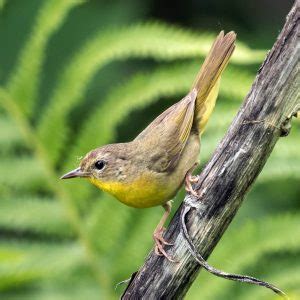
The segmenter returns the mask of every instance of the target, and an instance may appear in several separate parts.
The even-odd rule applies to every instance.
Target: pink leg
[[[185,177],[185,190],[191,194],[196,197],[198,197],[198,196],[197,192],[193,189],[192,184],[192,183],[196,183],[198,180],[198,174],[197,176],[193,176],[192,173],[197,166],[199,164],[197,163],[196,162],[190,170],[189,169]]]
[[[167,203],[163,205],[164,210],[165,208],[165,213],[164,213],[153,234],[153,238],[155,242],[155,252],[157,255],[164,256],[171,262],[176,262],[165,252],[164,247],[164,245],[174,245],[164,240],[163,236],[162,236],[165,230],[164,225],[171,211],[171,201],[168,201]]]

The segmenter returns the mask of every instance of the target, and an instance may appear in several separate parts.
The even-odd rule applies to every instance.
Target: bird
[[[165,246],[173,244],[164,239],[163,235],[165,230],[164,225],[171,211],[172,200],[183,184],[187,192],[197,197],[197,193],[193,188],[193,183],[198,179],[191,174],[197,165],[200,152],[200,139],[215,105],[219,90],[221,76],[228,63],[235,48],[236,33],[231,31],[226,34],[222,30],[213,43],[194,81],[190,90],[186,96],[163,112],[146,127],[136,138],[129,142],[104,145],[87,153],[83,158],[77,168],[63,175],[60,179],[67,179],[79,177],[87,179],[98,188],[112,195],[121,202],[129,206],[137,208],[147,208],[161,205],[165,211],[153,233],[156,255],[164,256],[171,261],[175,260],[166,253]]]

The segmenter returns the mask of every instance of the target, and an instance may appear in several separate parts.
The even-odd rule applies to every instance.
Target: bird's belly
[[[90,180],[92,184],[116,197],[119,201],[129,206],[137,208],[144,208],[151,207],[164,204],[173,197],[179,187],[169,187],[163,184],[152,174],[144,175],[130,183],[126,182],[100,182],[96,179],[92,178]]]

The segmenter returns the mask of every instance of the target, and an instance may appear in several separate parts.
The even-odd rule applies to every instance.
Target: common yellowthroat
[[[159,255],[163,255],[172,260],[164,250],[164,245],[171,245],[163,239],[164,224],[171,211],[171,200],[185,181],[187,192],[195,193],[191,184],[195,179],[190,173],[197,162],[200,150],[200,137],[213,110],[218,93],[221,74],[227,65],[235,47],[236,34],[232,31],[226,34],[222,31],[215,40],[195,80],[189,93],[180,101],[170,107],[160,115],[151,123],[131,142],[106,145],[91,151],[82,159],[80,166],[61,177],[63,179],[79,177],[87,178],[93,184],[100,189],[113,195],[120,201],[129,206],[140,208],[145,208],[162,205],[165,212],[153,234],[155,245],[155,252]]]

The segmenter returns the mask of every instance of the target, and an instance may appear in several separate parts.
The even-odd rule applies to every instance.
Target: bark
[[[199,198],[195,199],[188,195],[172,220],[165,235],[166,240],[174,241],[174,245],[167,248],[169,254],[178,259],[179,263],[173,263],[151,251],[144,264],[130,282],[121,299],[179,299],[184,296],[199,272],[200,267],[189,250],[180,222],[183,211],[188,211],[185,217],[187,221],[187,230],[192,239],[196,249],[203,257],[207,259],[235,215],[249,189],[261,171],[276,143],[279,138],[288,134],[292,116],[300,109],[300,78],[299,74],[300,60],[299,26],[300,8],[300,0],[296,0],[288,16],[285,24],[277,40],[260,68],[250,91],[225,136],[215,151],[213,156],[200,175],[195,187],[199,194]],[[186,210],[190,206],[194,209]]]

